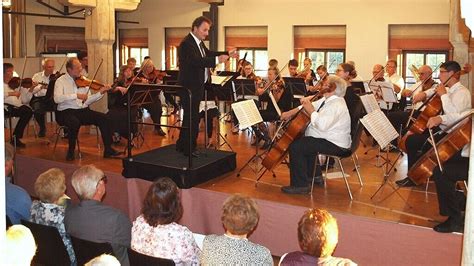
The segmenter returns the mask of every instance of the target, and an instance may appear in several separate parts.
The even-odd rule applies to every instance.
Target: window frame
[[[331,52],[341,52],[343,56],[342,62],[340,63],[344,63],[346,59],[346,49],[330,49],[324,48],[326,49],[312,48],[306,48],[305,51],[305,58],[309,58],[309,53],[312,52],[323,52],[324,54],[324,64],[328,70],[328,74],[335,74],[335,72],[329,72],[330,69],[328,64],[331,63],[327,61],[328,56],[328,53]],[[316,68],[319,66],[315,66],[315,69],[312,70],[316,72]],[[337,69],[337,65],[336,66],[335,64],[334,69]]]
[[[416,84],[414,83],[408,82],[408,78],[415,78],[413,77],[410,72],[410,76],[407,76],[406,65],[407,67],[407,54],[423,54],[423,65],[426,64],[426,59],[428,55],[440,55],[444,54],[445,56],[445,60],[450,60],[449,57],[449,50],[414,50],[408,49],[410,50],[402,50],[402,76],[405,82],[405,87],[408,87],[409,85]],[[433,77],[433,80],[439,82],[439,77]],[[416,66],[419,67],[421,66]]]

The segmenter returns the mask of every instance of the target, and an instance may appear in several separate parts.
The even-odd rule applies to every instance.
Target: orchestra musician
[[[297,70],[299,65],[298,61],[295,59],[291,59],[290,61],[289,59],[288,65],[289,77],[298,77],[298,73],[299,74]]]
[[[21,84],[16,88],[12,88],[11,81],[13,77],[14,69],[13,64],[9,63],[3,63],[4,97],[4,108],[7,114],[14,117],[19,117],[19,120],[14,130],[13,137],[11,140],[11,144],[17,147],[22,148],[26,146],[21,140],[23,136],[24,130],[27,125],[33,114],[31,108],[23,103],[21,99]]]
[[[305,80],[308,86],[309,84],[311,87],[316,79],[316,75],[315,73],[311,68],[312,64],[312,60],[310,58],[306,57],[303,62],[304,64],[304,69],[307,70],[306,73]]]
[[[372,72],[373,76],[371,80],[370,82],[369,80],[369,90],[372,90],[377,101],[381,109],[386,110],[390,110],[392,107],[392,103],[387,103],[383,100],[382,93],[380,88],[376,89],[375,89],[374,85],[370,86],[371,81],[384,82],[388,81],[384,78],[385,72],[385,70],[383,66],[379,64],[375,64],[373,67]]]
[[[432,71],[431,67],[427,65],[424,65],[419,68],[418,73],[421,80],[408,88],[404,89],[401,93],[402,97],[412,97],[413,117],[417,117],[421,110],[417,111],[421,106],[426,98],[430,96],[435,93],[435,89],[438,85],[432,78]],[[398,131],[406,125],[410,116],[411,112],[410,110],[405,111],[401,110],[399,111],[395,111],[387,113],[387,117],[396,130]]]
[[[270,59],[268,63],[269,67],[269,68],[274,67],[278,67],[278,60],[276,59]]]
[[[219,52],[211,51],[204,45],[204,41],[208,35],[211,24],[211,20],[203,16],[195,19],[192,24],[190,33],[181,41],[178,50],[178,54],[180,70],[178,78],[178,84],[188,89],[192,92],[191,99],[191,110],[190,107],[188,92],[184,90],[178,92],[182,103],[184,114],[182,124],[188,127],[190,120],[192,124],[191,129],[181,129],[179,138],[176,144],[176,148],[178,152],[182,152],[185,156],[199,156],[199,152],[196,150],[199,125],[199,106],[204,94],[205,84],[209,84],[211,79],[210,68],[214,67],[219,63],[223,63],[228,60],[229,56],[236,57],[237,55],[236,51],[232,50],[228,52]],[[189,148],[191,145],[192,154],[189,154]]]
[[[397,96],[398,100],[401,100],[401,96],[400,92],[404,89],[405,83],[402,77],[400,76],[396,73],[397,67],[397,61],[392,59],[387,61],[386,66],[385,80],[390,81],[393,85],[394,92],[398,95]],[[403,97],[403,100],[398,103],[395,104],[394,109],[403,110],[406,105],[406,101]]]
[[[305,136],[294,141],[289,148],[290,172],[290,185],[282,187],[282,192],[289,194],[308,194],[311,190],[311,183],[313,175],[313,166],[317,155],[321,153],[338,156],[343,156],[350,152],[351,140],[351,124],[349,112],[343,97],[346,89],[346,81],[336,76],[330,76],[322,83],[323,97],[315,102],[311,102],[307,97],[302,99],[302,105],[282,114],[281,119],[288,120],[298,113],[299,109],[304,108],[304,111],[310,115],[311,121],[306,129]],[[315,182],[320,184],[323,183],[322,174],[319,164],[317,164]]]
[[[132,69],[128,65],[124,65],[120,67],[120,71],[118,76],[111,90],[108,94],[108,105],[109,111],[107,114],[109,117],[111,122],[111,126],[115,141],[113,142],[118,142],[122,136],[123,137],[128,138],[128,127],[127,123],[124,123],[124,119],[126,120],[128,113],[127,88],[132,78]],[[132,122],[136,120],[137,116],[137,107],[132,105],[131,110],[131,116]],[[137,130],[137,125],[133,123],[131,125],[131,132],[136,134]]]
[[[32,87],[28,92],[32,97],[29,103],[34,112],[34,116],[40,128],[38,135],[38,137],[44,137],[46,132],[45,119],[45,115],[47,110],[54,110],[54,103],[52,99],[46,97],[49,82],[52,76],[50,75],[56,76],[54,75],[55,61],[52,59],[47,58],[42,61],[42,65],[43,71],[37,73],[33,75],[32,79],[33,83],[35,83],[38,85]]]
[[[255,79],[256,77],[255,73],[254,72],[253,66],[250,62],[246,61],[243,61],[242,64],[242,68],[240,73],[241,75],[237,78],[240,79]]]
[[[426,126],[437,131],[437,129],[444,130],[461,118],[463,113],[471,109],[471,95],[468,89],[460,83],[460,77],[461,67],[456,61],[448,61],[440,65],[440,72],[439,76],[441,83],[436,87],[435,91],[441,98],[443,114],[432,117],[428,120]],[[410,169],[415,163],[431,146],[424,144],[430,135],[426,130],[423,134],[413,134],[407,137],[406,143],[408,162],[408,169]],[[406,187],[410,187],[416,185],[408,176],[404,179],[396,181],[399,186]],[[441,139],[446,133],[437,135],[436,140]]]
[[[152,60],[151,59],[147,59],[142,62],[142,66],[143,70],[139,75],[137,79],[141,82],[147,84],[156,84],[161,81],[163,76],[162,72],[156,69]],[[150,113],[151,118],[154,123],[159,124],[161,123],[162,111],[162,103],[160,99],[158,101],[141,105],[145,109]],[[154,134],[161,136],[166,136],[166,133],[162,129],[160,125],[154,125]]]
[[[80,52],[77,57],[81,64],[82,70],[80,74],[85,77],[88,77],[88,56],[87,52]]]
[[[104,147],[104,158],[116,157],[121,154],[111,147],[112,140],[112,136],[109,119],[105,114],[89,109],[89,105],[101,99],[110,88],[109,84],[99,88],[99,92],[91,95],[87,88],[80,88],[76,85],[75,80],[81,77],[82,67],[80,61],[76,58],[70,58],[66,63],[66,73],[57,79],[54,90],[54,101],[58,104],[57,109],[57,115],[58,123],[68,127],[68,138],[69,144],[66,159],[68,161],[74,160],[74,152],[79,131],[81,125],[88,125],[92,124],[98,126],[100,129]]]
[[[321,65],[317,67],[316,72],[319,77],[319,80],[324,79],[328,76],[327,70],[326,66],[322,65]],[[320,88],[321,88],[322,82],[320,82],[320,86],[317,86],[311,85],[307,87],[307,95],[315,95]]]
[[[290,110],[292,105],[293,97],[291,90],[285,89],[285,84],[283,80],[279,74],[279,69],[275,67],[268,68],[268,73],[267,75],[269,82],[273,81],[268,91],[266,93],[265,88],[257,87],[256,92],[259,97],[260,101],[267,101],[267,108],[263,110],[259,110],[261,116],[264,121],[258,124],[254,129],[257,137],[255,144],[256,146],[262,140],[264,140],[264,145],[263,143],[262,149],[266,149],[270,147],[271,143],[271,139],[269,133],[263,122],[267,122],[279,120],[279,115],[276,108],[272,102],[270,98],[268,93],[271,93],[275,99],[277,105],[281,112],[285,112]]]

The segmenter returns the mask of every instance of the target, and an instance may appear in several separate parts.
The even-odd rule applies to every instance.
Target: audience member
[[[298,239],[300,247],[302,251],[297,251],[284,254],[281,258],[279,265],[317,265],[332,266],[334,265],[349,266],[357,265],[349,259],[334,257],[332,255],[338,243],[338,228],[336,219],[331,214],[325,210],[319,209],[309,209],[302,216],[298,224]]]
[[[200,259],[202,265],[273,265],[273,260],[270,252],[266,247],[250,242],[247,238],[253,231],[256,227],[259,220],[259,212],[255,201],[247,196],[237,194],[228,198],[224,203],[222,210],[221,220],[225,230],[225,235],[210,235],[205,237],[203,243],[203,251]]]
[[[30,197],[28,193],[22,188],[18,186],[11,183],[13,174],[14,166],[14,149],[12,145],[8,143],[5,143],[5,182],[6,204],[6,214],[10,219],[13,224],[19,224],[21,219],[29,220],[30,214],[30,209],[32,202]]]
[[[66,207],[65,204],[61,204],[64,197],[66,189],[65,176],[64,172],[57,168],[51,168],[37,177],[34,187],[36,195],[39,199],[34,201],[31,207],[31,216],[30,221],[39,224],[56,227],[63,241],[69,255],[71,261],[71,265],[76,265],[76,259],[70,237],[67,235],[64,224],[65,211]]]
[[[193,237],[193,233],[186,227],[178,224],[177,221],[181,218],[183,210],[181,203],[178,189],[175,183],[170,179],[166,177],[157,180],[150,186],[143,203],[142,214],[133,222],[131,247],[134,250],[145,255],[173,260],[178,265],[195,265],[199,264],[199,255],[200,251]]]
[[[5,265],[14,266],[27,266],[31,265],[31,261],[35,255],[37,247],[36,246],[35,240],[30,230],[26,227],[22,225],[13,225],[7,230],[6,234],[5,251],[1,256],[3,257]]]
[[[119,266],[121,265],[119,261],[113,256],[108,254],[103,254],[97,257],[96,257],[85,264],[85,266]]]
[[[65,222],[66,231],[69,235],[89,241],[102,243],[106,242],[111,244],[114,254],[118,259],[122,265],[129,265],[127,249],[130,245],[131,235],[131,223],[128,217],[124,213],[101,202],[106,192],[106,187],[107,179],[103,171],[97,168],[93,165],[86,165],[75,171],[72,176],[72,185],[80,200],[80,204],[68,206],[66,210],[64,224]]]

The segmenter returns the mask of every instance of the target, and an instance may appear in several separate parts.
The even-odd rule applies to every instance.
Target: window
[[[403,54],[404,61],[403,75],[407,87],[417,82],[410,68],[414,67],[418,68],[423,65],[429,65],[434,71],[433,75],[433,79],[439,82],[439,65],[447,60],[448,56],[448,51],[404,51]]]
[[[256,48],[250,48],[245,49],[238,49],[239,55],[239,59],[243,59],[246,53],[247,53],[246,60],[252,64],[254,68],[254,71],[257,76],[265,76],[267,75],[268,63],[268,51],[264,49]],[[233,71],[237,71],[236,66],[238,60],[231,58],[230,67],[232,72]]]
[[[122,48],[122,64],[120,65],[125,65],[128,58],[132,57],[136,59],[137,63],[136,67],[139,67],[141,63],[144,59],[144,57],[149,55],[149,51],[148,47],[131,47],[123,45]]]
[[[328,74],[333,74],[336,72],[337,66],[345,61],[345,50],[326,50],[306,49],[306,57],[309,57],[312,61],[312,65],[311,69],[316,70],[319,65],[325,65],[328,70]]]

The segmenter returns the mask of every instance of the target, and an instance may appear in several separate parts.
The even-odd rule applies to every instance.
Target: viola
[[[460,122],[455,129],[442,138],[436,145],[439,156],[439,160],[441,164],[448,160],[458,152],[467,144],[471,141],[471,134],[472,122],[471,115]],[[419,185],[427,182],[428,179],[433,175],[433,171],[438,165],[438,161],[436,157],[436,150],[432,147],[428,152],[423,155],[409,170],[407,175],[415,184]]]

